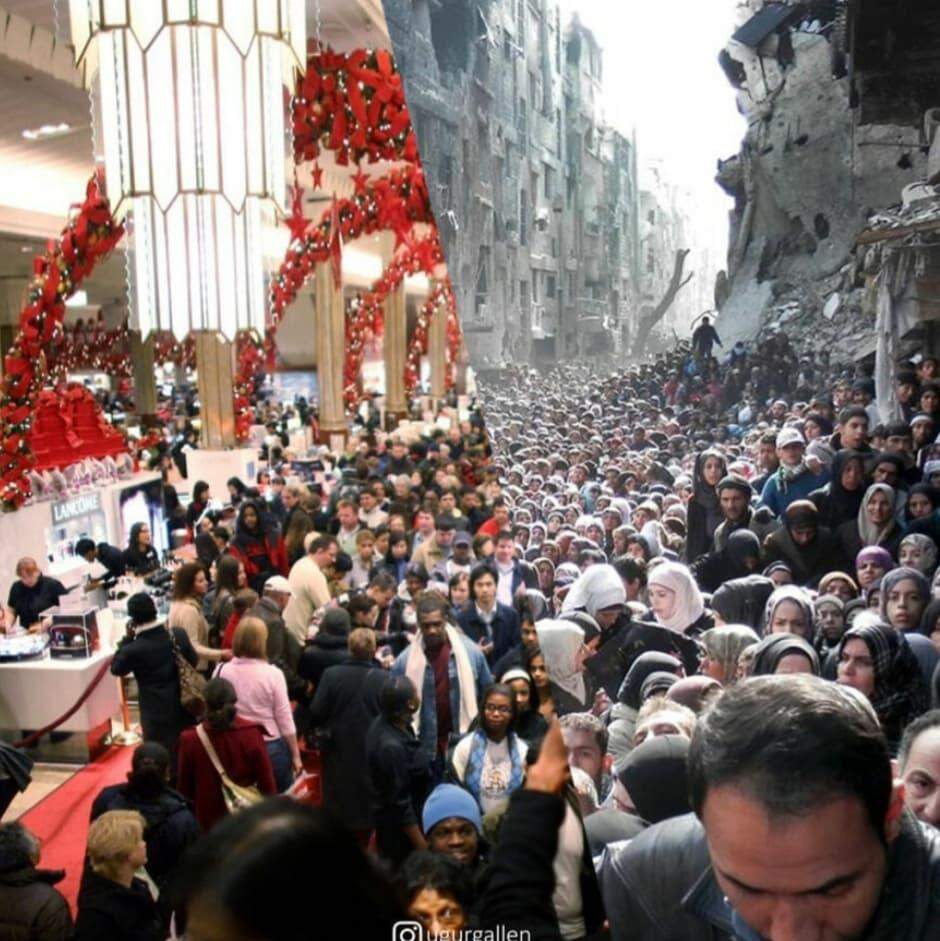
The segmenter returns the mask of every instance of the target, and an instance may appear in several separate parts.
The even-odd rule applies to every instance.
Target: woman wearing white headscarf
[[[903,531],[895,515],[896,498],[895,489],[886,484],[877,483],[870,486],[864,496],[856,519],[842,524],[837,530],[846,558],[854,559],[863,548],[876,546],[885,549],[896,561]]]
[[[592,695],[583,671],[587,652],[584,641],[585,637],[583,629],[577,625],[565,620],[544,620],[536,623],[539,646],[549,678],[555,714],[559,717],[572,712],[583,712],[590,708]]]
[[[937,546],[929,536],[917,533],[913,533],[904,537],[900,543],[898,560],[901,566],[909,566],[918,570],[926,577],[930,578],[937,566],[938,558]]]
[[[675,633],[693,637],[714,626],[713,618],[707,613],[702,595],[688,567],[679,563],[664,562],[651,569],[648,578],[648,592],[649,602],[657,622]]]
[[[765,607],[764,626],[764,634],[785,633],[800,636],[812,645],[815,632],[815,623],[812,599],[805,590],[795,585],[784,585],[776,589],[769,597]]]
[[[626,594],[622,579],[612,565],[599,564],[591,566],[580,575],[567,594],[562,605],[563,614],[583,609],[594,618],[603,630],[613,625],[622,612],[626,599]]]

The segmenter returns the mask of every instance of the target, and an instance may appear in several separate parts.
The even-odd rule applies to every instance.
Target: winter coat
[[[498,602],[489,629],[473,602],[469,602],[457,612],[457,620],[467,637],[476,642],[488,637],[493,643],[493,647],[486,659],[491,664],[502,657],[521,641],[518,615],[514,609]]]
[[[327,634],[322,632],[316,635],[307,645],[301,654],[298,666],[298,672],[301,677],[316,686],[320,681],[325,671],[333,666],[345,663],[350,660],[347,637]]]
[[[611,941],[732,941],[732,913],[712,871],[704,830],[693,813],[655,825],[627,843],[610,846],[603,858],[599,876],[611,928]],[[906,941],[936,941],[940,915],[940,832],[919,823],[906,811],[899,836],[890,846],[881,905],[860,941],[885,941],[902,938]]]
[[[337,816],[351,830],[366,830],[371,828],[371,812],[372,792],[369,777],[365,772],[367,764],[366,739],[370,726],[380,712],[380,694],[388,679],[388,673],[373,662],[352,659],[347,663],[330,667],[323,673],[310,708],[310,723],[322,731],[319,737],[322,763],[323,807]]]
[[[78,914],[73,941],[164,941],[167,932],[163,920],[146,884],[135,877],[130,888],[126,887],[87,868],[78,897]]]
[[[66,941],[71,937],[72,920],[67,901],[54,886],[64,878],[64,871],[43,870],[28,866],[16,870],[0,873],[0,941]]]
[[[263,795],[274,795],[277,791],[272,768],[260,727],[237,716],[229,729],[218,731],[207,727],[208,736],[224,769],[233,782],[242,786],[256,785]],[[178,787],[181,794],[193,802],[196,818],[204,833],[228,814],[221,789],[221,780],[194,729],[187,729],[180,738]]]
[[[485,930],[516,929],[535,941],[560,941],[561,936],[552,905],[555,880],[553,865],[565,812],[565,798],[537,791],[521,789],[513,794],[500,828],[499,842],[489,869],[489,874],[481,906],[481,927]],[[588,936],[600,931],[605,920],[604,906],[591,860],[589,840],[585,834],[580,884],[583,915]]]
[[[180,704],[179,676],[168,630],[160,625],[138,632],[133,640],[124,640],[118,646],[111,665],[111,672],[118,677],[133,673],[138,686],[141,723],[145,740],[158,741],[175,754],[177,740],[182,730],[194,724],[195,720]],[[182,654],[191,665],[196,666],[198,658],[185,630],[173,629],[173,635]]]
[[[105,787],[93,802],[90,819],[94,821],[104,813],[116,810],[134,810],[140,812],[146,821],[144,837],[147,847],[147,872],[158,887],[163,887],[177,866],[187,848],[199,838],[200,830],[189,801],[176,791],[168,787],[151,800],[144,800],[137,796],[126,783]]]
[[[788,506],[796,500],[808,499],[811,492],[829,483],[830,477],[828,471],[813,475],[809,470],[805,470],[785,485],[782,483],[778,472],[769,477],[761,493],[760,502],[771,510],[775,516],[782,518]]]
[[[820,527],[813,542],[805,546],[798,546],[793,540],[789,530],[785,525],[769,536],[764,542],[763,564],[765,568],[776,561],[783,561],[790,567],[796,585],[814,587],[823,576],[829,572],[846,570],[848,563],[844,556],[838,539],[830,530]]]

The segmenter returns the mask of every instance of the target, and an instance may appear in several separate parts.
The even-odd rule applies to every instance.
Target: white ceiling
[[[7,301],[14,284],[29,274],[32,254],[22,250],[26,245],[41,247],[46,238],[60,232],[70,205],[80,200],[92,169],[92,155],[89,102],[86,93],[24,62],[0,54],[0,286],[0,318],[7,321],[12,312]],[[363,47],[389,46],[381,0],[321,0],[321,36],[326,43],[340,51]],[[110,262],[98,269],[86,285],[91,303],[112,304],[124,295],[124,255],[118,251]],[[53,0],[0,0],[0,16],[6,10],[55,35],[56,19]],[[353,189],[348,177],[355,169],[338,168],[328,156],[321,161],[326,171],[324,191],[348,196]],[[62,122],[70,123],[76,130],[65,136],[32,143],[22,138],[22,130]],[[68,38],[68,0],[58,0],[60,38]],[[316,0],[307,0],[308,36],[313,40],[316,30]],[[315,217],[322,209],[322,204],[307,201],[306,214]],[[373,176],[387,168],[386,164],[364,169]],[[309,171],[301,177],[309,188]]]

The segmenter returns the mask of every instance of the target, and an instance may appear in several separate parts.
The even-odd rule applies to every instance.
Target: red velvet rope
[[[54,730],[66,722],[87,700],[109,670],[113,658],[113,654],[103,661],[93,679],[89,685],[69,710],[51,723],[32,733],[20,741],[14,743],[13,747],[21,749],[31,747],[44,735]]]

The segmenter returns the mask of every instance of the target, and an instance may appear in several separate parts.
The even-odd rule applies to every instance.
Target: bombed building
[[[543,363],[579,357],[617,356],[628,349],[645,298],[655,293],[641,258],[641,213],[636,139],[607,125],[602,110],[603,56],[597,37],[576,18],[564,23],[557,0],[385,0],[386,17],[416,130],[472,361],[483,367],[511,358]],[[654,242],[673,244],[678,235],[661,231]],[[661,212],[658,226],[673,226],[675,214]]]
[[[739,4],[740,24],[721,56],[721,64],[737,94],[738,106],[749,125],[740,153],[719,165],[718,183],[735,199],[728,262],[729,283],[719,291],[722,336],[747,339],[769,330],[784,329],[795,339],[810,337],[843,354],[862,358],[873,354],[876,299],[873,280],[880,267],[880,239],[862,233],[883,227],[885,218],[919,219],[914,202],[930,217],[930,203],[938,194],[930,184],[940,182],[940,111],[940,9],[936,4],[899,0],[817,0],[785,3],[750,0]],[[921,283],[919,331],[931,333],[930,320],[940,311],[926,278]],[[933,265],[927,253],[919,252],[925,272]],[[917,237],[915,230],[891,238]]]

